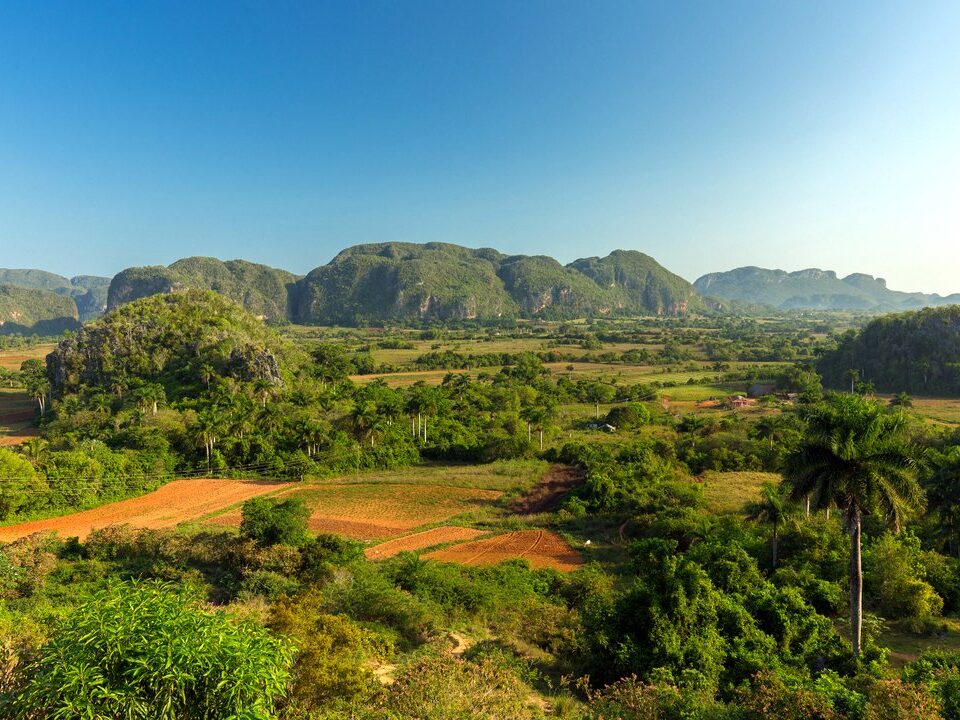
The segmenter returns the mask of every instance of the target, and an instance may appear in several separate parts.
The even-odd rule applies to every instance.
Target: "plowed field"
[[[373,560],[385,559],[406,551],[413,551],[446,543],[470,540],[482,534],[482,531],[470,528],[450,526],[442,526],[425,531],[409,535],[385,542],[369,548],[364,552],[367,558]]]
[[[564,540],[550,531],[538,530],[525,530],[508,533],[491,538],[461,544],[430,553],[422,557],[448,562],[455,562],[468,565],[494,565],[509,559],[520,558],[526,559],[533,568],[547,567],[565,571],[572,571],[579,567],[583,561],[577,552]]]
[[[9,541],[38,532],[56,531],[61,537],[79,536],[82,540],[94,529],[116,524],[127,524],[143,528],[161,528],[174,526],[182,522],[200,518],[253,497],[276,491],[289,484],[270,481],[252,481],[213,479],[184,479],[170,482],[156,491],[143,496],[113,503],[82,512],[0,528],[0,541]]]
[[[400,535],[419,526],[442,521],[459,514],[471,511],[493,502],[502,495],[500,491],[463,487],[360,482],[320,484],[292,490],[283,496],[300,498],[311,510],[310,529],[316,532],[331,532],[362,540],[384,539]],[[240,510],[235,510],[212,519],[212,523],[238,526],[241,519]]]

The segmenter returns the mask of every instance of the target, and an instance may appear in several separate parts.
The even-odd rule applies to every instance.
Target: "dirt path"
[[[552,465],[534,486],[507,508],[510,513],[520,515],[527,515],[550,512],[556,510],[568,492],[584,479],[582,470],[574,466],[562,465]]]
[[[270,481],[255,481],[212,479],[188,479],[173,481],[146,495],[67,515],[19,524],[0,528],[0,541],[10,541],[38,532],[56,532],[62,537],[87,537],[92,530],[116,524],[128,524],[141,528],[160,528],[171,527],[185,521],[199,519],[211,513],[254,497],[290,487],[289,483]]]

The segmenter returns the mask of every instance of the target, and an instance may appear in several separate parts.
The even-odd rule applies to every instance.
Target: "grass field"
[[[890,664],[895,669],[901,668],[907,663],[915,659],[923,652],[929,650],[942,650],[954,652],[960,652],[960,620],[953,618],[942,618],[947,631],[942,635],[934,637],[918,635],[895,625],[882,632],[878,638],[879,644],[890,649]]]
[[[38,359],[42,360],[55,348],[55,344],[50,343],[48,344],[41,344],[27,348],[21,348],[6,350],[0,350],[0,367],[9,370],[19,370],[23,361],[30,359]]]
[[[703,489],[708,508],[713,512],[719,514],[741,513],[745,504],[758,498],[761,486],[767,482],[778,484],[781,480],[781,475],[774,473],[742,471],[732,472],[723,472],[707,471],[697,481]]]

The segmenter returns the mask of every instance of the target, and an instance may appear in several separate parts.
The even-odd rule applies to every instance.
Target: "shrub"
[[[293,639],[298,647],[292,671],[291,690],[291,701],[301,709],[316,709],[334,699],[354,699],[373,685],[374,677],[369,665],[369,660],[382,658],[391,648],[388,642],[345,617],[325,613],[319,596],[311,595],[294,599],[283,598],[274,606],[269,625],[272,629]]]
[[[435,657],[422,660],[408,667],[399,677],[381,702],[384,710],[420,720],[488,720],[492,718],[509,718],[513,720],[526,720],[541,717],[540,711],[529,704],[530,690],[512,673],[487,660],[475,663],[449,657]]]
[[[292,652],[288,644],[273,638],[264,629],[248,624],[232,624],[224,614],[203,611],[199,599],[172,592],[170,588],[156,582],[115,584],[79,606],[40,650],[37,658],[17,671],[23,686],[4,700],[15,717],[120,717],[147,720],[173,720],[189,718],[268,720],[285,689]]]
[[[289,499],[281,501],[267,498],[255,498],[245,502],[242,507],[242,520],[240,528],[241,535],[255,541],[262,546],[278,544],[299,545],[305,541],[307,532],[309,511],[299,499]]]

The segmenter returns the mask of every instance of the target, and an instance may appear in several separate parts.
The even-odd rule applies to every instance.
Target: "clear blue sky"
[[[960,292],[960,2],[757,2],[355,1],[341,3],[7,2],[0,3],[0,267],[40,267],[66,274],[111,274],[129,265],[165,263],[194,254],[245,258],[305,273],[350,244],[391,240],[452,242],[518,253],[546,253],[565,261],[622,247],[644,250],[686,278],[748,264],[792,270],[810,266],[883,275],[894,288]]]

